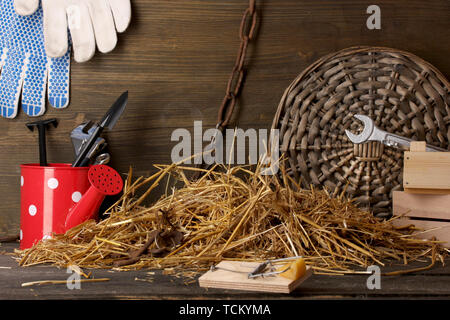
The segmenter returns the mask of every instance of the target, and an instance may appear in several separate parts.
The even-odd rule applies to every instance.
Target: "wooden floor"
[[[440,264],[427,271],[409,275],[381,277],[381,290],[369,290],[366,285],[367,275],[330,276],[322,275],[313,275],[291,294],[271,294],[215,289],[208,289],[200,288],[196,280],[180,278],[168,275],[163,275],[160,270],[151,270],[121,272],[105,270],[92,270],[92,278],[110,278],[109,282],[95,283],[81,283],[81,290],[69,290],[65,284],[21,287],[21,283],[45,280],[66,280],[70,276],[65,270],[50,266],[19,267],[16,261],[9,255],[0,255],[0,300],[11,299],[158,299],[162,300],[185,299],[239,299],[254,300],[261,299],[370,299],[391,298],[450,299],[450,258],[444,267]],[[3,244],[0,248],[0,252],[11,252],[18,244]],[[406,267],[399,265],[382,268],[382,272],[401,269]],[[427,265],[423,264],[411,264],[406,268],[411,268]],[[153,271],[154,275],[147,274]]]

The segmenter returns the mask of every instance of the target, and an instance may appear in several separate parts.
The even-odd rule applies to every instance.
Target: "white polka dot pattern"
[[[82,194],[79,192],[77,191],[73,193],[72,196],[72,201],[76,203],[80,201],[82,197]]]
[[[55,178],[50,178],[47,183],[48,187],[51,189],[56,189],[58,187],[59,183],[57,179]]]
[[[30,205],[28,209],[28,211],[31,216],[35,216],[37,212],[37,209],[35,205]]]

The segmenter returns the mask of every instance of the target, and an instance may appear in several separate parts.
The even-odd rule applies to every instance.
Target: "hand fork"
[[[363,122],[364,127],[362,132],[360,134],[356,135],[349,131],[350,130],[345,130],[345,132],[350,141],[356,144],[358,144],[370,141],[378,141],[386,145],[398,148],[401,146],[410,147],[410,143],[414,140],[384,131],[375,126],[374,121],[370,117],[363,115],[357,114],[359,115],[354,115],[355,118]],[[448,150],[430,145],[426,143],[426,151],[439,152],[444,152],[448,151]]]

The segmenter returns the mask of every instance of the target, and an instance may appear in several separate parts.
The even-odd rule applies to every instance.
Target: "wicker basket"
[[[392,191],[402,189],[403,151],[377,142],[373,142],[357,145],[352,144],[345,134],[345,128],[357,133],[363,125],[351,117],[356,114],[364,114],[370,116],[381,129],[417,140],[424,140],[430,144],[448,149],[450,137],[449,117],[450,95],[450,86],[448,81],[436,68],[413,54],[389,48],[369,47],[353,47],[325,56],[314,63],[298,76],[285,92],[278,107],[272,127],[280,130],[280,149],[287,159],[286,171],[301,182],[304,187],[314,185],[326,187],[336,194],[344,191],[361,205],[373,211],[375,215],[384,216],[391,214]]]

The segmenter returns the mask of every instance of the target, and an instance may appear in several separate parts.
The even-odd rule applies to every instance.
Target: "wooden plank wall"
[[[120,37],[118,46],[114,52],[106,55],[98,54],[88,63],[72,65],[70,106],[64,110],[49,109],[43,118],[58,117],[60,126],[48,133],[48,159],[54,162],[72,162],[73,153],[69,137],[70,131],[84,119],[98,120],[123,90],[130,90],[130,98],[127,110],[113,132],[108,135],[113,159],[112,166],[125,173],[132,164],[137,175],[148,175],[153,171],[152,163],[170,163],[170,134],[176,128],[192,128],[194,120],[203,120],[204,127],[214,126],[218,107],[222,100],[228,76],[233,66],[239,43],[238,30],[242,14],[247,5],[247,0],[132,0],[133,20],[129,29]],[[283,91],[304,68],[323,55],[354,45],[370,45],[393,47],[411,52],[427,60],[441,70],[445,76],[450,77],[450,2],[446,0],[379,0],[375,1],[355,0],[257,0],[261,18],[257,43],[250,48],[251,65],[240,101],[235,124],[242,128],[269,128]],[[37,134],[29,132],[24,125],[32,119],[20,113],[15,120],[0,119],[0,234],[17,232],[19,228],[20,185],[20,163],[36,162],[38,158]],[[366,26],[366,9],[372,3],[381,7],[381,30],[368,30]]]

